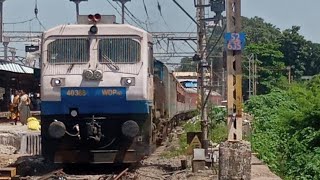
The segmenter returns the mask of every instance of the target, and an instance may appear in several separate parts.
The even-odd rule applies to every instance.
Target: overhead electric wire
[[[147,17],[147,19],[149,19],[149,15],[147,9],[145,2],[145,0],[143,0],[144,9],[146,13]]]
[[[134,13],[130,13],[132,12],[125,6],[124,5],[125,11],[126,9],[125,13],[136,25],[143,29],[146,29],[144,28],[143,28],[142,24],[146,24],[139,19],[132,14]],[[119,4],[117,5],[121,7],[121,4],[118,2],[115,3]]]
[[[143,24],[147,24],[145,23],[136,17],[125,5],[125,9],[127,12],[125,13],[130,13],[128,14],[127,14],[130,18],[129,14],[133,17],[131,18],[134,18],[138,23]]]
[[[34,20],[36,17],[33,17],[33,18],[26,20],[18,22],[14,22],[2,23],[5,24],[14,24],[12,25],[17,24],[21,24],[29,22]]]
[[[118,9],[109,1],[111,0],[107,0],[107,1],[113,8],[114,9],[115,9],[117,13],[121,16],[122,16],[122,15]],[[125,18],[124,20],[128,23],[128,22]]]
[[[215,32],[217,26],[217,22],[214,27],[208,40],[205,48],[201,55],[201,59],[203,56],[205,51],[206,52],[207,51],[209,44],[209,43]]]
[[[47,29],[45,27],[39,19],[37,16],[36,18],[38,21],[41,27],[45,30]]]
[[[220,34],[220,35],[216,42],[212,47],[206,58],[207,59],[217,45],[222,37],[222,35],[223,35],[226,28],[226,25],[225,25],[221,33]],[[207,95],[203,104],[202,103],[202,108],[203,108],[205,107],[207,103],[213,88],[211,86],[210,89]]]
[[[35,6],[34,11],[35,17],[37,20],[40,26],[45,30],[46,30],[46,29],[38,17],[38,9],[37,0],[35,0]]]
[[[225,25],[218,39],[215,44],[211,47],[211,49],[207,55],[206,60],[208,58],[213,51],[215,47],[216,47],[223,35],[226,28],[226,25]]]
[[[162,17],[162,19],[169,30],[171,29],[165,19],[162,13],[162,9],[160,4],[159,1],[160,0],[157,0],[157,8],[159,12],[161,17]]]

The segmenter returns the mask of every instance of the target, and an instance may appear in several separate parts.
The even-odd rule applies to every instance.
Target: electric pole
[[[122,10],[122,24],[124,24],[125,16],[125,3],[129,2],[130,1],[132,0],[112,0],[115,1],[119,1],[121,3],[122,7],[121,6]]]
[[[206,60],[207,55],[206,48],[206,29],[204,20],[205,16],[205,0],[197,0],[197,6],[196,17],[197,24],[200,26],[197,26],[197,51],[198,57],[200,61],[198,65],[198,93],[200,97],[198,100],[200,100],[201,122],[201,126],[202,138],[201,140],[202,144],[202,148],[206,150],[208,149],[208,127],[207,110],[205,104],[205,100],[206,92],[205,88],[206,84],[205,78],[206,70],[208,66],[208,62]]]
[[[5,0],[0,0],[0,42],[4,41],[3,40],[3,4]]]
[[[10,40],[8,37],[4,37],[3,39],[4,53],[4,60],[7,61],[8,61],[8,47]]]
[[[253,54],[251,54],[248,58],[249,63],[248,72],[249,70],[248,85],[248,94],[249,100],[251,97],[256,95],[257,74],[257,55]]]
[[[224,39],[227,41],[226,49],[227,55],[227,108],[228,116],[227,120],[228,128],[228,140],[220,144],[219,149],[219,180],[234,180],[238,179],[249,180],[251,179],[251,148],[249,144],[242,142],[242,49],[244,48],[245,36],[241,31],[241,0],[226,0],[227,32]]]

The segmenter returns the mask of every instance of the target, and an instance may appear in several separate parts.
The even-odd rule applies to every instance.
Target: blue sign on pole
[[[244,49],[245,45],[245,33],[226,33],[225,36],[225,45],[228,50],[240,50]]]

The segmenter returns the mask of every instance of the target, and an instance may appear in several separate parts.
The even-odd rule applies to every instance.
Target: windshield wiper
[[[101,56],[103,57],[103,59],[107,61],[108,62],[110,62],[106,65],[111,69],[110,65],[111,66],[112,66],[114,70],[119,71],[120,70],[119,66],[114,63],[115,62],[111,60],[113,59],[111,59],[105,55]]]

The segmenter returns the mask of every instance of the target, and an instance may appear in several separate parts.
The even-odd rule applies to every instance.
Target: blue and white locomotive
[[[155,78],[152,37],[148,32],[129,25],[121,24],[106,24],[100,14],[86,16],[87,24],[61,25],[44,32],[42,41],[41,104],[41,119],[42,153],[44,157],[57,163],[135,163],[152,151],[156,141],[163,138],[163,132],[167,132],[168,121],[162,119],[172,119],[175,115],[178,104],[182,112],[188,106],[182,107],[185,98],[180,95],[177,100],[177,89],[183,90],[180,84],[168,73],[158,72],[157,81]],[[156,88],[165,94],[158,94],[158,98],[154,96]],[[166,95],[171,92],[172,96]]]

